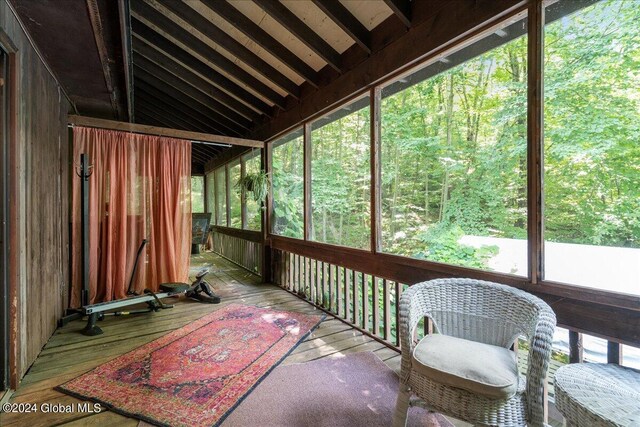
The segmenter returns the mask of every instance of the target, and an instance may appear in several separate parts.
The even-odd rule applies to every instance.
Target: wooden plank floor
[[[239,303],[307,313],[319,313],[314,307],[276,286],[260,284],[260,279],[219,256],[208,253],[192,257],[192,272],[202,265],[212,266],[212,271],[207,279],[222,297],[222,302],[214,306],[183,299],[176,302],[173,309],[127,317],[116,317],[110,316],[98,324],[104,331],[103,335],[88,337],[79,333],[86,321],[74,321],[56,331],[44,348],[22,381],[21,385],[12,397],[11,402],[49,405],[79,403],[77,399],[54,390],[55,387],[88,371],[103,363],[140,346],[230,303]],[[391,368],[398,371],[400,366],[399,354],[328,315],[318,328],[285,359],[284,364],[297,363],[359,351],[373,351]],[[100,414],[72,413],[60,413],[0,414],[0,426],[28,426],[32,427],[60,425],[71,426],[136,426],[138,421],[104,409]]]

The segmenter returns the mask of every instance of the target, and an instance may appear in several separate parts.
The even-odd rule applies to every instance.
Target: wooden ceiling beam
[[[384,0],[386,4],[401,21],[407,27],[411,27],[411,4],[410,0]]]
[[[89,16],[94,37],[98,53],[102,68],[106,86],[115,117],[122,120],[125,116],[125,110],[121,104],[120,96],[117,83],[111,67],[112,62],[109,57],[108,51],[103,32],[103,25],[97,0],[86,0],[87,12]]]
[[[167,128],[143,125],[132,123],[115,121],[75,115],[68,115],[68,123],[73,125],[131,132],[170,137],[181,139],[232,145],[257,148],[264,148],[264,142],[262,141],[242,138],[238,138],[221,135],[216,135],[197,132],[183,131]]]
[[[212,68],[207,64],[184,50],[165,37],[156,32],[141,21],[134,19],[132,22],[132,29],[137,39],[141,39],[146,41],[156,49],[162,52],[168,57],[173,59],[198,74],[206,78],[222,90],[229,92],[242,101],[256,110],[270,117],[272,116],[272,107],[239,85],[232,81],[222,74]],[[138,47],[134,44],[134,51]]]
[[[263,48],[278,59],[303,78],[316,89],[318,86],[318,74],[314,69],[247,17],[226,1],[216,0],[202,0],[204,5],[220,16],[254,42]]]
[[[176,76],[138,53],[133,56],[135,65],[147,71],[157,78],[165,83],[169,86],[187,95],[191,98],[215,112],[221,115],[246,129],[250,129],[252,122],[238,113],[234,111],[218,101],[210,97],[182,80]]]
[[[124,75],[126,95],[128,121],[134,121],[134,107],[133,102],[134,98],[133,89],[133,72],[131,60],[132,48],[131,26],[130,17],[130,5],[129,0],[118,0],[118,8],[122,49],[122,53],[124,65]]]
[[[202,57],[209,60],[228,75],[242,82],[264,97],[283,109],[286,107],[286,103],[285,98],[273,89],[234,63],[234,62],[215,50],[197,37],[181,27],[159,11],[145,2],[145,1],[136,1],[133,5],[133,13],[136,18],[140,20],[146,20],[158,28],[166,35],[171,37]]]
[[[337,0],[313,0],[313,3],[319,8],[333,21],[369,55],[371,52],[371,36],[369,30],[346,8]]]
[[[202,34],[249,66],[268,80],[282,89],[295,98],[299,100],[300,90],[299,86],[284,75],[279,71],[229,35],[185,3],[172,0],[157,0],[161,5],[191,25],[193,29]]]
[[[194,123],[194,126],[204,127],[203,132],[214,132],[218,134],[224,133],[225,128],[211,120],[211,118],[202,114],[202,113],[191,108],[191,106],[185,105],[180,102],[173,99],[153,86],[141,81],[137,81],[136,88],[140,101],[145,101],[150,102],[160,111],[167,115],[174,115],[172,114],[182,115],[189,118],[189,121]]]
[[[151,61],[155,64],[169,71],[202,92],[210,97],[219,101],[229,108],[245,117],[251,121],[256,122],[262,119],[261,115],[234,97],[219,89],[214,85],[164,53],[158,50],[144,40],[136,37],[135,46],[134,51],[138,53]]]
[[[150,71],[142,68],[138,65],[134,63],[134,73],[136,80],[136,84],[141,83],[145,83],[154,87],[159,92],[168,97],[168,103],[175,106],[174,108],[178,109],[180,103],[203,115],[208,116],[213,121],[220,123],[227,131],[237,135],[243,134],[246,129],[225,117],[176,88],[170,86],[157,77]]]
[[[328,63],[331,67],[340,72],[342,63],[340,54],[334,49],[284,5],[278,1],[270,0],[254,0],[261,8],[304,43],[308,47]]]

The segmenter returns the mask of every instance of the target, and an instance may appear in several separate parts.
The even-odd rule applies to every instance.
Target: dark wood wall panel
[[[56,328],[56,324],[65,307],[66,291],[69,281],[68,257],[69,183],[69,146],[67,128],[68,104],[59,86],[37,54],[5,0],[0,1],[0,27],[3,45],[9,51],[15,78],[9,82],[13,97],[10,113],[12,119],[9,141],[13,174],[11,178],[11,203],[14,207],[10,230],[13,257],[10,264],[10,285],[15,292],[12,303],[17,310],[11,323],[16,342],[13,354],[12,386],[24,375]]]

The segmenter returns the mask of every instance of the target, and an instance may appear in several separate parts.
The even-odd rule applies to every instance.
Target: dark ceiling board
[[[239,85],[229,79],[225,76],[213,69],[207,64],[184,50],[137,19],[133,19],[132,24],[133,31],[137,38],[146,40],[150,44],[154,46],[159,50],[163,52],[169,57],[182,64],[187,68],[207,78],[211,81],[219,88],[223,89],[257,110],[271,117],[272,108],[266,103]],[[134,43],[134,51],[137,46]]]
[[[251,20],[226,1],[216,0],[203,0],[204,5],[208,7],[252,40],[281,61],[302,77],[314,87],[318,88],[318,76],[315,70]]]
[[[193,102],[187,96],[167,87],[156,80],[146,80],[136,79],[136,88],[143,92],[136,95],[139,99],[143,99],[146,94],[153,96],[154,98],[163,103],[163,108],[167,114],[178,114],[182,113],[188,116],[196,119],[201,123],[207,126],[218,130],[219,134],[231,134],[235,135],[241,132],[233,128],[230,129],[222,123],[217,122],[215,118],[196,108]]]
[[[196,101],[246,129],[250,129],[252,122],[229,108],[218,101],[210,97],[182,80],[176,76],[138,53],[134,53],[133,59],[135,65],[149,72],[155,77],[172,87],[187,95]]]
[[[369,54],[371,51],[371,37],[370,33],[364,25],[346,8],[337,0],[313,0],[313,3],[319,8],[356,42],[359,46]]]
[[[107,89],[90,19],[84,1],[68,1],[61,8],[58,0],[10,0],[30,36],[76,108],[82,114],[89,114],[112,119],[116,117],[111,102],[109,89]],[[104,35],[111,58],[115,60],[117,69],[121,60],[117,6],[115,2],[108,1],[100,4],[108,10],[101,9],[101,15],[104,19],[103,24]]]
[[[205,79],[201,77],[167,55],[163,52],[156,49],[153,46],[142,39],[136,37],[135,46],[135,51],[159,66],[170,71],[174,74],[212,98],[216,99],[233,110],[254,122],[261,120],[262,116],[235,98],[227,94]]]
[[[245,129],[218,113],[176,88],[167,85],[162,80],[157,78],[153,74],[134,63],[134,75],[137,83],[139,81],[147,83],[153,86],[159,91],[164,93],[176,101],[188,106],[195,111],[201,111],[202,115],[210,117],[212,121],[218,122],[230,131],[238,135],[243,134]]]
[[[201,123],[186,115],[176,113],[172,111],[168,111],[155,100],[145,97],[140,97],[137,103],[140,109],[148,113],[155,113],[154,117],[167,120],[168,124],[179,125],[177,129],[186,130],[190,130],[207,133],[216,131],[213,127]]]
[[[298,85],[296,84],[272,66],[211,22],[199,13],[185,3],[172,0],[159,0],[160,4],[182,19],[190,24],[195,30],[204,35],[253,69],[260,74],[298,100],[300,90]]]
[[[125,116],[125,111],[122,107],[117,83],[112,75],[113,73],[111,69],[112,65],[112,61],[110,60],[102,23],[103,22],[97,0],[85,0],[87,6],[87,10],[90,20],[96,45],[98,50],[98,54],[102,66],[103,74],[110,97],[112,107],[117,117],[122,120]]]
[[[270,0],[254,0],[260,7],[289,31],[293,34],[337,71],[340,72],[341,68],[341,59],[340,54],[327,43],[292,12],[288,8],[278,1]]]
[[[184,122],[194,123],[190,128],[193,131],[212,134],[236,136],[233,132],[206,115],[179,101],[157,88],[142,81],[137,81],[135,86],[137,103],[139,101],[147,105],[151,104],[157,110],[165,116],[170,117],[175,116],[184,118]]]
[[[153,86],[147,85],[143,82],[138,82],[136,86],[139,101],[151,105],[165,116],[170,117],[175,115],[187,118],[183,120],[193,124],[192,128],[201,132],[222,134],[221,129],[225,128],[212,122],[207,116],[205,116],[183,104],[176,106],[179,102],[174,101],[163,93],[159,91]]]
[[[243,69],[192,34],[175,23],[169,18],[142,0],[136,0],[133,4],[133,12],[136,17],[142,16],[147,20],[151,22],[161,30],[203,57],[208,59],[227,74],[241,81],[250,87],[262,96],[284,109],[286,105],[285,98],[267,85]]]
[[[407,27],[411,26],[411,0],[384,0],[386,4],[401,21]]]
[[[129,122],[134,120],[134,111],[133,100],[134,96],[133,91],[133,72],[131,60],[132,48],[131,20],[130,13],[130,0],[118,0],[118,7],[121,39],[124,70],[124,76],[126,95],[127,114]]]

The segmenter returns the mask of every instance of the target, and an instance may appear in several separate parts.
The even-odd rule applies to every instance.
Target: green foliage
[[[477,268],[489,269],[488,261],[496,254],[497,247],[471,247],[459,243],[462,236],[527,239],[527,35],[514,39],[459,64],[435,64],[429,78],[393,93],[393,85],[383,89],[381,112],[381,212],[382,251]],[[545,25],[544,229],[546,241],[640,248],[640,77],[640,9],[636,0],[604,0]],[[348,106],[351,110],[332,121],[312,129],[312,238],[318,241],[366,249],[370,241],[369,108]],[[274,147],[273,162],[274,233],[303,238],[303,192],[302,137],[298,136]]]
[[[193,213],[201,213],[205,212],[204,201],[204,176],[191,176],[191,209]]]
[[[237,181],[235,186],[238,191],[242,192],[243,188],[245,191],[245,196],[246,198],[250,192],[254,201],[261,203],[265,201],[270,187],[270,183],[269,174],[262,170],[256,173],[248,173]]]
[[[304,234],[303,195],[304,186],[303,177],[303,163],[302,136],[285,136],[284,141],[274,143],[272,162],[273,171],[272,180],[273,203],[272,233],[280,235],[298,238],[303,238]]]
[[[426,250],[414,254],[415,258],[428,259],[432,261],[458,265],[468,267],[487,269],[489,260],[499,252],[497,246],[481,246],[479,249],[472,246],[457,243],[464,234],[463,229],[457,225],[449,225],[444,222],[430,228],[427,232],[420,234],[418,238],[424,243]]]

